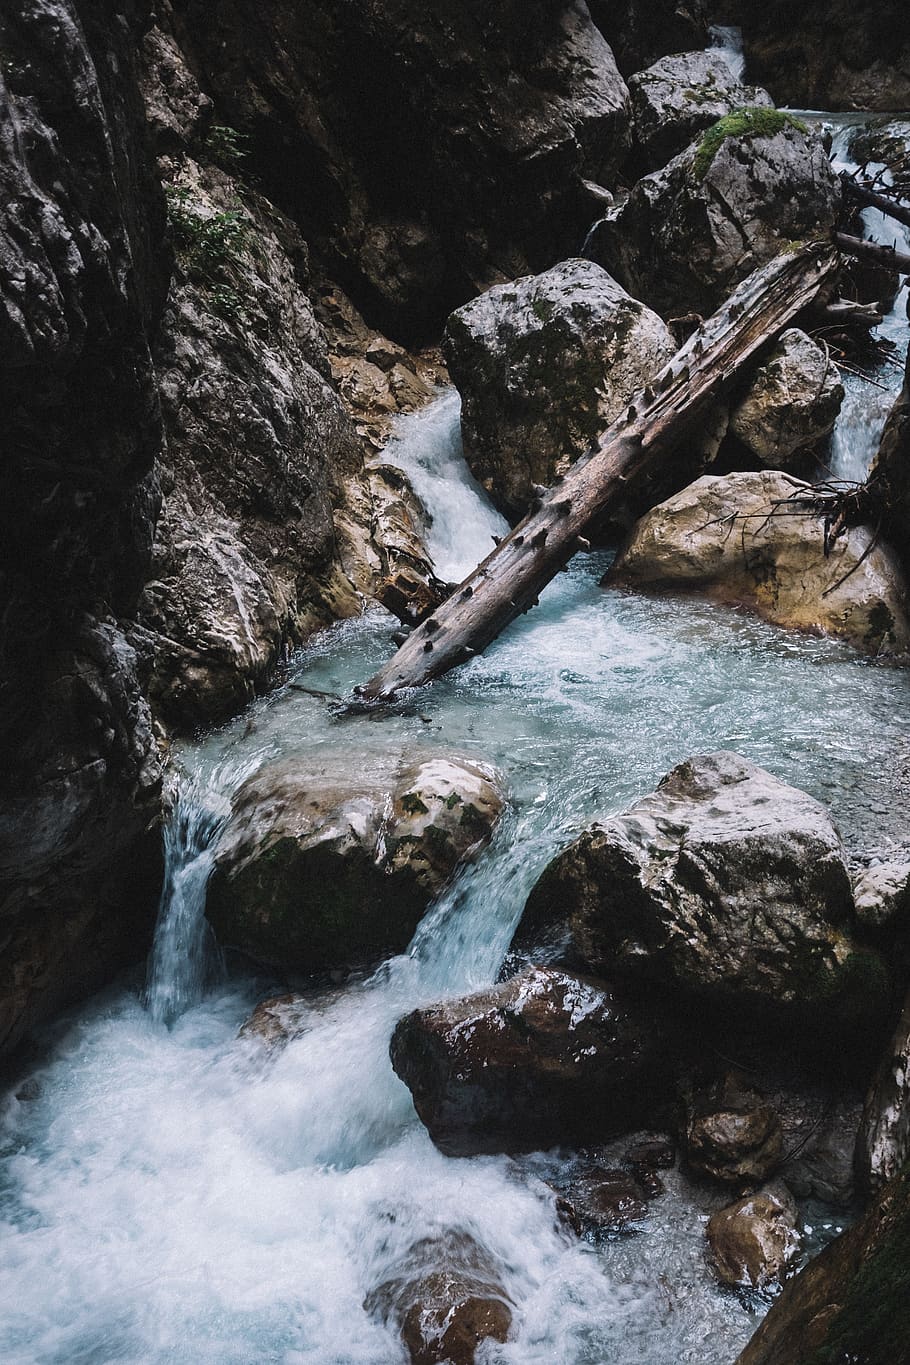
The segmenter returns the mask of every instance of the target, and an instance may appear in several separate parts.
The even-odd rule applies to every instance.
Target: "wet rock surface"
[[[411,767],[398,763],[356,779],[327,770],[309,774],[291,760],[268,766],[244,783],[234,798],[232,815],[219,847],[206,911],[219,939],[270,965],[315,972],[374,961],[406,947],[422,914],[461,861],[488,840],[505,798],[494,771],[468,760],[435,756]]]
[[[557,1201],[557,1212],[577,1235],[595,1241],[635,1231],[647,1217],[646,1195],[642,1186],[630,1172],[617,1168],[593,1168],[566,1186]]]
[[[396,1326],[413,1365],[473,1365],[476,1350],[484,1340],[507,1341],[512,1323],[512,1304],[502,1284],[503,1273],[494,1260],[467,1232],[449,1231],[438,1237],[417,1240],[394,1267],[391,1277],[369,1293],[364,1305],[368,1312]]]
[[[866,653],[905,656],[910,648],[906,580],[894,554],[865,527],[850,527],[824,551],[823,516],[804,504],[813,497],[813,486],[779,472],[764,471],[702,477],[678,494],[661,503],[639,521],[605,580],[608,585],[667,588],[703,592],[717,600],[748,607],[774,624],[836,636]]]
[[[801,129],[788,115],[761,108],[739,112],[715,125],[662,169],[639,180],[625,201],[593,228],[587,252],[608,270],[635,296],[664,316],[692,313],[707,318],[747,274],[780,253],[790,241],[823,235],[833,226],[841,191],[819,136]]]
[[[878,1068],[872,1080],[866,1099],[856,1145],[855,1160],[858,1181],[864,1191],[880,1189],[885,1183],[898,1175],[910,1159],[910,996],[908,996],[891,1039],[885,1048]]]
[[[713,1215],[706,1228],[711,1264],[721,1283],[734,1287],[764,1289],[783,1280],[789,1265],[799,1249],[796,1206],[785,1185],[778,1182],[744,1198]]]
[[[747,393],[731,409],[730,430],[766,468],[788,470],[793,456],[829,436],[835,424],[844,396],[844,388],[828,351],[798,329],[790,329],[782,334],[774,350],[757,371]]]
[[[884,963],[875,951],[858,947],[853,935],[851,890],[840,837],[822,805],[738,755],[723,751],[686,760],[628,812],[587,831],[551,863],[530,895],[523,923],[526,933],[547,925],[566,923],[578,960],[614,979],[664,984],[681,997],[744,1018],[749,1015],[791,1026],[796,1019],[818,1042],[851,1032],[861,1020],[880,1020],[888,1002],[889,980]]]
[[[450,1155],[531,1150],[559,1143],[602,1138],[631,1129],[668,1101],[667,1082],[670,1049],[655,1021],[622,1002],[602,983],[548,968],[531,968],[501,985],[439,1006],[415,1010],[399,1022],[391,1043],[392,1066],[410,1088],[417,1112],[437,1146]]]
[[[702,132],[735,109],[745,107],[774,107],[770,96],[762,89],[744,85],[734,77],[725,58],[718,51],[679,52],[665,57],[629,78],[634,144],[643,167],[650,170],[661,167],[683,150]]]
[[[534,496],[534,485],[548,485],[591,445],[630,400],[670,359],[677,349],[668,328],[656,314],[636,301],[601,268],[588,260],[570,259],[541,274],[497,286],[452,314],[447,323],[445,346],[450,372],[462,396],[462,427],[466,456],[472,471],[502,509],[512,516],[524,515]]]
[[[780,1119],[775,1109],[756,1092],[733,1076],[728,1076],[716,1086],[693,1097],[688,1112],[686,1126],[686,1161],[693,1172],[735,1186],[760,1184],[779,1166],[783,1152],[783,1139]]]

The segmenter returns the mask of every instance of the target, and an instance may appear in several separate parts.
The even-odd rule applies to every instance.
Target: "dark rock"
[[[884,532],[894,546],[906,569],[910,572],[910,350],[908,350],[903,387],[888,417],[880,445],[870,471],[869,486],[881,513]]]
[[[249,133],[258,173],[267,192],[349,281],[356,301],[389,330],[436,330],[448,312],[494,278],[538,268],[573,249],[584,234],[589,210],[578,177],[609,183],[628,146],[628,95],[608,47],[580,0],[514,0],[492,7],[483,0],[377,0],[367,5],[358,0],[269,0],[251,10],[247,0],[227,0],[215,9],[203,0],[181,5],[181,17],[206,85],[230,124]]]
[[[163,201],[148,148],[134,64],[142,4],[76,3],[72,0],[24,0],[0,12],[0,259],[0,383],[4,420],[0,545],[0,686],[2,693],[0,808],[0,1048],[13,1044],[32,1024],[103,983],[116,968],[144,954],[153,924],[160,863],[154,836],[160,771],[136,655],[123,634],[149,557],[157,505],[152,468],[163,438],[149,345],[167,286]]]
[[[632,298],[603,269],[589,261],[572,258],[543,273],[495,287],[449,316],[444,344],[450,373],[462,396],[462,428],[466,457],[474,474],[508,515],[523,516],[533,497],[534,484],[546,486],[576,458],[585,453],[630,400],[670,359],[677,349],[667,327],[656,314]]]
[[[632,1175],[620,1169],[595,1169],[587,1170],[581,1178],[571,1182],[557,1200],[557,1211],[578,1236],[596,1241],[632,1232],[647,1218],[647,1208],[642,1187]]]
[[[708,7],[703,0],[688,0],[684,5],[677,0],[591,0],[590,8],[593,19],[612,47],[621,71],[628,77],[669,53],[678,53],[705,47],[708,41]]]
[[[661,984],[679,998],[742,1020],[750,1018],[790,1028],[799,1020],[805,1037],[829,1046],[881,1020],[889,998],[889,975],[878,953],[858,947],[852,939],[852,900],[843,847],[826,811],[820,804],[737,755],[721,752],[686,760],[628,812],[587,831],[551,863],[531,893],[525,912],[524,932],[532,935],[538,926],[568,923],[577,958],[613,979]]]
[[[780,1119],[775,1109],[758,1094],[729,1075],[722,1083],[696,1096],[690,1104],[686,1124],[686,1158],[688,1166],[695,1172],[732,1185],[759,1185],[779,1166],[782,1156],[782,1131]]]
[[[910,996],[908,996],[893,1036],[886,1048],[867,1095],[857,1141],[855,1162],[859,1182],[864,1190],[876,1190],[899,1173],[910,1158]]]
[[[690,144],[698,135],[735,109],[745,107],[773,107],[773,102],[765,90],[740,84],[719,51],[674,52],[629,79],[632,108],[634,142],[643,169],[652,170],[661,167]]]
[[[819,135],[807,131],[790,116],[772,109],[740,110],[715,125],[663,169],[639,180],[625,201],[593,228],[587,253],[612,273],[632,294],[664,316],[684,314],[710,315],[749,273],[784,250],[790,241],[825,235],[833,226],[842,194]]]
[[[266,765],[235,793],[231,818],[217,850],[216,868],[209,890],[207,912],[219,939],[270,965],[313,972],[372,962],[406,947],[422,915],[463,858],[472,856],[489,838],[505,799],[493,772],[469,760],[436,756],[412,767],[374,764],[370,775],[326,770],[309,776],[295,760]]]
[[[413,1365],[474,1365],[476,1348],[485,1340],[507,1341],[512,1322],[512,1303],[502,1284],[503,1271],[489,1254],[467,1233],[450,1231],[441,1236],[418,1240],[393,1268],[391,1277],[371,1292],[363,1304],[367,1312],[397,1326]]]
[[[710,1250],[709,1259],[721,1283],[734,1287],[765,1289],[783,1280],[789,1265],[798,1251],[800,1240],[796,1228],[796,1206],[785,1185],[770,1185],[716,1213],[710,1218],[706,1230]]]
[[[863,1219],[840,1236],[786,1285],[755,1335],[739,1357],[736,1365],[830,1365],[853,1360],[868,1365],[907,1365],[910,1336],[910,1302],[907,1295],[906,1269],[910,1250],[910,1174],[906,1170],[885,1187]]]
[[[819,1120],[803,1126],[794,1136],[793,1155],[788,1155],[780,1173],[790,1190],[799,1199],[812,1198],[836,1207],[851,1208],[855,1200],[854,1157],[861,1107],[859,1102],[828,1103]],[[791,1149],[791,1139],[788,1133],[786,1146]]]
[[[548,968],[531,968],[501,985],[462,999],[414,1011],[399,1022],[391,1042],[392,1065],[411,1090],[417,1112],[437,1146],[450,1155],[527,1150],[615,1135],[640,1124],[665,1104],[669,1051],[659,1026],[624,1004],[603,984]]]

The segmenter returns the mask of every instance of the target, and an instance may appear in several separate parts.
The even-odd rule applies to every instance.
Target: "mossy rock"
[[[743,107],[733,111],[716,122],[703,136],[697,146],[693,162],[693,172],[698,180],[704,179],[724,141],[729,138],[771,138],[789,126],[804,134],[808,134],[808,126],[791,114],[775,109],[763,107]]]

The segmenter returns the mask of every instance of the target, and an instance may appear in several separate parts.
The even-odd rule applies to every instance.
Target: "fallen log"
[[[910,273],[910,254],[898,250],[894,247],[871,242],[837,231],[834,235],[834,240],[841,250],[860,259],[867,259],[878,265],[907,274]]]
[[[384,667],[355,692],[364,701],[387,699],[439,676],[483,650],[515,618],[535,605],[541,590],[579,549],[590,548],[583,533],[599,521],[641,476],[654,470],[700,410],[722,389],[757,350],[774,337],[813,300],[838,267],[838,255],[829,243],[813,242],[787,252],[755,272],[735,290],[724,306],[695,332],[650,386],[637,394],[588,455],[573,465],[564,478],[541,496],[536,507],[405,641]]]
[[[813,322],[822,325],[844,325],[857,324],[869,328],[880,325],[885,317],[876,303],[865,304],[839,298],[829,303],[812,309]]]
[[[870,185],[856,180],[847,173],[843,173],[841,179],[845,189],[849,196],[866,206],[876,208],[886,215],[906,226],[910,226],[910,204],[902,202],[889,195],[873,190]]]

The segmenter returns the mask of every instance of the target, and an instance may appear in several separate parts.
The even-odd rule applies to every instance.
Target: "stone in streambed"
[[[416,1110],[437,1146],[449,1155],[530,1150],[562,1143],[604,1139],[640,1125],[666,1103],[669,1048],[661,1028],[639,1008],[630,1008],[603,983],[547,968],[531,967],[507,982],[467,997],[414,1011],[399,1022],[391,1042],[392,1065],[411,1090]]]
[[[813,486],[780,472],[762,471],[702,477],[643,516],[604,581],[608,586],[670,588],[703,593],[718,601],[745,606],[775,624],[810,632],[834,635],[866,653],[904,656],[910,654],[910,624],[904,575],[893,553],[865,526],[849,526],[825,552],[823,512],[804,505],[817,494]]]
[[[503,1271],[489,1254],[467,1233],[451,1230],[438,1237],[428,1237],[414,1242],[392,1271],[390,1277],[370,1293],[364,1303],[366,1311],[397,1327],[413,1365],[473,1365],[476,1350],[483,1340],[507,1341],[512,1321],[512,1303],[502,1283]]]
[[[764,1289],[782,1280],[799,1247],[799,1236],[796,1230],[796,1206],[785,1186],[778,1182],[744,1198],[713,1215],[707,1225],[706,1233],[709,1245],[709,1259],[721,1283],[734,1287]]]
[[[661,985],[679,1001],[739,1020],[749,1018],[770,1027],[800,1027],[805,1038],[825,1045],[881,1020],[889,998],[889,974],[879,954],[854,942],[851,889],[841,840],[826,811],[818,802],[736,754],[723,751],[687,759],[626,813],[590,828],[550,864],[531,893],[519,933],[527,939],[561,924],[569,935],[575,959],[610,979]]]
[[[487,841],[503,807],[504,797],[497,775],[482,764],[441,754],[404,769],[374,763],[370,779],[329,771],[308,775],[297,760],[269,764],[244,783],[234,798],[231,819],[218,847],[207,912],[219,939],[274,967],[314,972],[375,961],[406,947],[423,913],[463,858],[470,857]]]
[[[567,1185],[557,1200],[557,1211],[564,1222],[580,1237],[585,1237],[595,1242],[632,1232],[648,1217],[645,1192],[633,1175],[621,1169],[604,1168],[593,1165],[578,1178]]]
[[[776,1110],[752,1089],[741,1084],[732,1074],[710,1090],[695,1097],[690,1106],[686,1126],[686,1159],[691,1171],[733,1185],[755,1184],[765,1180],[780,1164],[783,1146],[781,1122]]]

